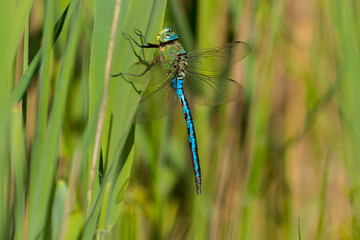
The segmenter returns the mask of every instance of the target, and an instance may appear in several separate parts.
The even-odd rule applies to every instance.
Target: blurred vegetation
[[[108,92],[104,83],[110,36],[116,0],[102,1],[63,0],[59,1],[6,0],[1,2],[0,15],[0,156],[2,163],[0,171],[0,239],[49,239],[309,239],[360,239],[360,94],[356,94],[360,88],[360,1],[315,0],[244,1],[238,0],[122,0],[116,34],[111,73],[125,71],[138,60],[129,43],[121,34],[126,33],[135,37],[134,28],[141,29],[150,42],[155,42],[157,33],[164,27],[171,26],[188,52],[198,48],[215,47],[234,40],[246,41],[252,48],[251,55],[232,68],[231,77],[244,86],[246,93],[243,101],[211,108],[191,105],[196,130],[203,178],[203,195],[196,195],[185,123],[180,108],[164,119],[136,126],[130,123],[139,97],[131,85],[119,78],[110,78]],[[105,95],[107,103],[96,170],[94,186],[89,185],[100,104]],[[135,50],[149,60],[153,58],[153,51]]]

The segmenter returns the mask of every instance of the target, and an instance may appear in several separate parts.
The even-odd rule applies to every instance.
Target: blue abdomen
[[[184,80],[183,76],[180,75],[175,78],[170,82],[172,87],[176,92],[178,96],[183,109],[184,115],[186,122],[187,130],[189,138],[189,145],[191,153],[193,169],[194,171],[196,187],[197,194],[201,194],[201,172],[199,159],[198,154],[196,136],[195,130],[191,114],[190,109],[183,91],[183,84]]]

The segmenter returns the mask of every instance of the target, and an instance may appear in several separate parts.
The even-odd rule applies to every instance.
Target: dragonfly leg
[[[137,77],[141,77],[145,75],[160,59],[159,55],[142,73],[138,74],[133,74],[129,73],[121,72],[117,74],[111,74],[111,77],[116,77],[121,75],[125,75]]]
[[[139,43],[131,36],[130,35],[123,32],[123,37],[131,42],[135,43],[138,47],[143,48],[159,48],[159,44],[148,43],[145,38],[141,31],[136,29],[135,28],[135,33],[143,40],[144,40],[145,44]],[[136,32],[137,31],[139,31],[139,33]]]
[[[115,77],[121,75],[124,80],[125,81],[131,85],[132,85],[132,86],[136,93],[138,93],[140,95],[142,91],[137,89],[133,82],[126,79],[123,75],[129,75],[136,76],[136,75],[125,73],[119,72],[121,73],[119,73],[115,75],[111,75],[111,77]]]
[[[135,28],[134,31],[135,34],[141,37],[144,42],[145,42],[147,46],[152,46],[156,45],[156,47],[160,46],[157,44],[149,43],[146,39],[142,32],[142,31],[139,30]]]
[[[134,54],[138,59],[140,61],[144,61],[144,59],[138,54],[133,45],[134,42],[137,46],[138,46],[142,45],[137,42],[136,41],[134,38],[129,35],[123,32],[122,33],[123,37],[127,40],[128,40],[131,46],[132,50]],[[144,56],[144,53],[143,54]]]
[[[141,38],[145,43],[146,44],[141,44],[139,43],[130,36],[127,34],[126,33],[124,37],[127,37],[127,39],[131,39],[138,47],[145,48],[159,48],[159,44],[149,43],[146,39],[142,32],[142,31],[139,30],[135,28],[134,31],[135,34]]]
[[[133,82],[129,81],[125,79],[125,81],[132,85],[133,88],[138,95],[141,95],[142,91],[137,89]]]
[[[147,45],[144,45],[140,43],[139,43],[131,36],[125,33],[123,33],[123,37],[129,41],[135,43],[137,46],[142,48],[146,46]]]

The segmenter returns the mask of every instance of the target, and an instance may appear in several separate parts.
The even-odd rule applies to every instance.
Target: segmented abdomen
[[[176,91],[183,109],[187,127],[187,131],[189,136],[189,144],[192,158],[192,162],[195,178],[196,188],[197,194],[201,194],[201,172],[199,159],[198,154],[195,130],[191,114],[190,109],[183,91],[183,86],[184,80],[183,73],[172,80],[171,79],[171,84],[174,90]]]

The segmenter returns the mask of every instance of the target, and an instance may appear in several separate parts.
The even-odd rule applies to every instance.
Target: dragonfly
[[[173,111],[179,100],[183,109],[187,130],[192,161],[192,165],[195,177],[196,194],[200,195],[202,181],[197,141],[194,124],[189,105],[189,102],[206,106],[214,106],[240,100],[244,94],[244,89],[240,84],[233,80],[226,77],[226,73],[232,65],[242,60],[250,53],[251,49],[247,43],[239,41],[235,41],[215,48],[201,49],[192,51],[187,53],[178,40],[178,35],[168,27],[161,31],[157,36],[157,43],[149,43],[140,30],[135,29],[134,33],[140,37],[141,41],[137,42],[134,38],[129,35],[125,34],[129,41],[135,44],[142,49],[151,48],[159,49],[159,53],[155,59],[151,62],[140,61],[132,66],[128,73],[122,72],[110,76],[115,77],[122,75],[128,77],[128,81],[138,83],[147,84],[147,86],[152,86],[152,90],[146,91],[139,103],[135,117],[135,123],[142,123],[159,119]]]

